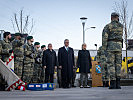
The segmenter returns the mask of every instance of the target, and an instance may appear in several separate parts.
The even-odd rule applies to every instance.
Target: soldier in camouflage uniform
[[[1,54],[0,54],[2,57],[2,61],[5,62],[7,61],[10,56],[12,52],[12,45],[10,41],[11,37],[11,33],[9,32],[5,32],[4,35],[4,39],[0,41],[0,44],[2,49],[0,51]]]
[[[22,78],[24,82],[28,83],[28,84],[33,82],[33,72],[35,60],[34,61],[35,57],[35,51],[34,47],[32,43],[34,42],[34,40],[32,36],[28,36],[27,39],[27,44],[24,45],[24,64],[23,73],[22,77],[24,78]]]
[[[0,56],[3,62],[6,62],[9,58],[12,52],[12,45],[10,41],[11,37],[11,33],[9,32],[5,32],[4,35],[4,39],[0,41]],[[5,90],[5,87],[6,83],[2,77],[2,75],[0,75],[0,90]]]
[[[40,45],[40,43],[39,42],[35,42],[34,45],[36,53],[35,63],[34,67],[33,78],[33,82],[36,83],[40,83],[41,82],[41,78],[42,64],[42,58],[41,51],[39,51]]]
[[[120,84],[120,75],[121,77],[120,73],[121,69],[122,57],[122,42],[123,30],[123,26],[119,21],[119,14],[115,13],[112,13],[111,16],[111,23],[107,24],[104,28],[102,35],[102,43],[103,49],[107,51],[107,66],[110,78],[110,85],[109,89],[121,89]]]
[[[24,51],[23,47],[24,43],[24,40],[21,36],[23,35],[20,33],[15,33],[15,38],[12,43],[13,50],[14,54],[14,71],[19,78],[23,77],[22,76],[23,60],[24,58]]]
[[[103,83],[103,87],[108,87],[109,85],[109,81],[108,74],[107,70],[108,72],[107,68],[107,64],[106,61],[107,55],[106,51],[102,49],[102,46],[100,46],[98,51],[97,54],[97,61],[99,65],[100,63],[101,67],[102,77]]]

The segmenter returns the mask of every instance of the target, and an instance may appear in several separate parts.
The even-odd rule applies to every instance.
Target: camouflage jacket
[[[36,56],[35,55],[35,49],[33,45],[31,43],[31,45],[28,43],[24,45],[24,62],[27,63],[34,63],[36,61],[34,60]]]
[[[11,54],[10,52],[9,54],[9,50],[12,50],[12,43],[11,42],[4,39],[5,40],[1,40],[0,43],[0,54],[2,58],[2,59],[4,62],[8,59]]]
[[[13,40],[12,44],[13,48],[13,50],[15,57],[24,57],[24,50],[23,46],[24,44],[24,40],[23,39],[19,40],[15,40],[17,39]]]
[[[99,48],[99,49],[97,53],[97,61],[98,63],[102,63],[106,62],[107,53],[106,50],[104,50],[102,46],[100,47]]]
[[[98,63],[100,63],[100,59],[102,46],[100,48],[99,46],[99,50],[98,48],[96,59]]]
[[[108,24],[104,27],[102,34],[102,43],[103,49],[104,49],[108,51],[122,51],[122,43],[123,29],[123,25],[119,22],[115,20],[114,21],[110,21],[112,22]]]
[[[40,64],[42,64],[42,51],[41,50],[37,50],[36,48],[36,53],[35,57],[36,55],[35,62],[35,63]]]

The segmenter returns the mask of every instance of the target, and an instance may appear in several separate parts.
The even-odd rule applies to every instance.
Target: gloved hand
[[[12,48],[10,51],[9,49],[9,53],[12,53],[13,52]]]
[[[36,59],[39,64],[41,62],[41,58],[38,58]]]
[[[30,56],[32,58],[34,58],[35,54],[32,53]]]

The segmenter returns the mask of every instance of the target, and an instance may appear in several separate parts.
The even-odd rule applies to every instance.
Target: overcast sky
[[[0,0],[0,30],[10,31],[10,32],[14,33],[14,31],[12,25],[11,20],[13,17],[13,13],[18,13],[22,8],[24,11],[24,15],[30,15],[30,18],[33,18],[35,22],[34,31],[33,29],[34,36],[33,34],[35,41],[42,43],[40,44],[42,45],[43,44],[47,45],[48,43],[52,43],[54,48],[56,49],[64,45],[63,43],[66,38],[70,40],[70,46],[74,48],[75,49],[81,49],[81,47],[83,40],[82,26],[80,18],[81,17],[83,16],[88,18],[85,27],[88,28],[92,26],[96,26],[96,29],[90,29],[86,31],[85,36],[86,36],[85,41],[88,46],[88,49],[95,49],[95,48],[94,44],[98,44],[98,48],[102,43],[102,31],[105,25],[109,23],[110,21],[110,15],[113,10],[114,2],[117,2],[121,0]],[[130,14],[132,10],[133,11],[132,7],[133,3],[133,0],[128,0],[128,6],[129,12]]]

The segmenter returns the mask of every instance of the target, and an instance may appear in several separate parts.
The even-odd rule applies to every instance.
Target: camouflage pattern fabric
[[[43,66],[42,65],[42,60],[41,62],[41,74],[40,79],[41,83],[44,83],[45,81],[45,70]],[[41,60],[43,56],[43,51],[41,50],[39,50],[41,56]]]
[[[104,49],[107,53],[107,68],[109,73],[108,73],[110,77],[110,80],[116,80],[116,77],[120,77],[121,61],[120,61],[122,57],[121,55],[122,51],[122,43],[123,29],[123,25],[117,21],[115,20],[113,20],[113,21],[105,26],[102,34],[102,41],[103,51]]]
[[[24,39],[18,40],[14,39],[16,40],[13,40],[12,44],[13,48],[14,56],[15,57],[14,62],[15,60],[14,65],[14,71],[16,74],[16,76],[17,74],[20,79],[22,76],[23,60],[24,58],[24,48],[23,47],[24,43]]]
[[[33,77],[33,83],[41,83],[41,79],[42,65],[42,52],[38,50],[36,50],[36,55],[34,68]]]
[[[97,60],[100,65],[101,65],[102,77],[103,82],[104,81],[108,81],[109,80],[107,67],[106,58],[107,60],[107,55],[106,51],[102,49],[102,45],[101,48],[100,46],[97,54]]]
[[[32,83],[33,79],[33,72],[35,60],[34,62],[35,54],[34,46],[31,44],[31,45],[28,43],[24,45],[24,57],[25,55],[24,59],[24,63],[23,74],[23,81],[29,84],[30,83]]]
[[[121,77],[121,73],[120,75],[121,71],[121,67],[122,59],[122,53],[120,52],[116,52],[112,51],[114,52],[108,52],[107,60],[108,66],[107,65],[108,69],[108,70],[110,77],[111,80],[116,80],[116,77]]]
[[[5,40],[0,41],[0,42],[2,49],[0,51],[1,54],[0,54],[2,57],[2,61],[5,62],[7,61],[11,54],[10,52],[9,54],[9,50],[12,50],[12,46],[11,42],[4,39]]]
[[[23,81],[27,83],[28,84],[33,82],[33,73],[34,63],[28,62],[30,63],[26,63],[25,61],[24,68],[23,77]]]
[[[22,74],[23,62],[23,57],[15,57],[14,67],[14,71],[16,75],[20,78],[22,78]]]

